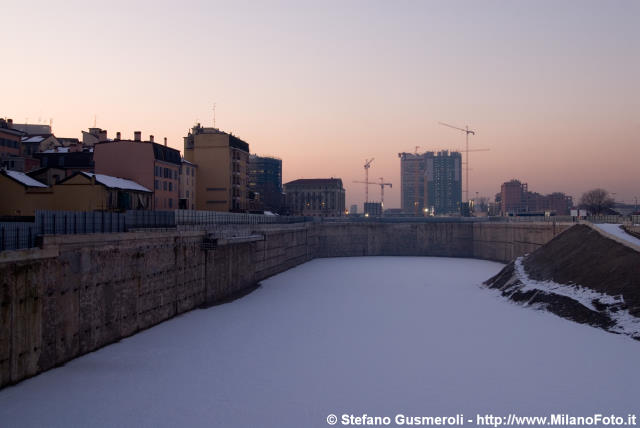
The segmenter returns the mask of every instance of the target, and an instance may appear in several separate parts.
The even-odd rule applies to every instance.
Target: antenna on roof
[[[216,128],[216,103],[213,103],[213,127]]]
[[[94,122],[93,126],[94,128],[96,127],[97,119],[97,115],[94,114]]]

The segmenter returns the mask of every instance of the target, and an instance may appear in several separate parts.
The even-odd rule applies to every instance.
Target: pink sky
[[[471,154],[470,194],[493,197],[502,182],[516,177],[529,183],[530,190],[541,192],[563,191],[578,198],[583,191],[599,186],[616,193],[617,201],[633,202],[640,194],[638,171],[640,159],[640,42],[639,1],[535,1],[508,2],[482,1],[314,2],[112,2],[93,5],[88,2],[15,2],[3,6],[3,87],[0,99],[0,116],[33,123],[52,121],[55,134],[62,137],[77,137],[97,119],[97,126],[132,137],[133,130],[168,138],[171,146],[182,150],[182,138],[196,121],[211,126],[213,102],[217,105],[217,126],[246,140],[254,153],[275,155],[283,159],[283,179],[341,176],[347,190],[347,204],[363,203],[364,187],[351,182],[364,179],[364,159],[376,157],[369,174],[372,180],[383,177],[395,186],[385,190],[385,207],[399,207],[399,151],[464,148],[464,134],[436,124],[441,121],[478,130],[470,146],[492,150]],[[379,199],[379,187],[370,187],[371,198]]]

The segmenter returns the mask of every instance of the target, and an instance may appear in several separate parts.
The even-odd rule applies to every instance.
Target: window
[[[170,199],[168,200],[169,204],[169,208],[172,208],[172,199]]]
[[[174,170],[174,179],[177,180],[178,178],[178,174],[177,170]]]
[[[167,182],[165,181],[163,181],[163,190],[167,191],[165,190],[167,190]]]
[[[159,190],[159,181],[157,180],[155,180],[155,190]]]
[[[167,183],[169,184],[169,191],[173,191],[172,186],[173,183],[171,182]]]
[[[186,193],[186,197],[189,198],[189,192],[187,189]]]

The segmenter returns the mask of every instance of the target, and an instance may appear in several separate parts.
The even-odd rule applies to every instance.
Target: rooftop
[[[44,188],[49,187],[44,184],[34,179],[22,172],[10,170],[3,171],[7,176],[25,186],[30,187],[39,187]]]
[[[97,174],[85,172],[81,172],[79,173],[90,178],[95,176],[95,181],[107,187],[112,188],[126,190],[134,190],[139,191],[150,192],[152,191],[143,186],[133,181],[127,179],[101,174]]]

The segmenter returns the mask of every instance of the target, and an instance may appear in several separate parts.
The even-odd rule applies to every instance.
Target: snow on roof
[[[8,176],[26,186],[31,187],[39,187],[46,188],[46,185],[30,177],[24,173],[18,171],[6,170],[5,172],[7,176]]]
[[[130,180],[117,177],[110,176],[102,174],[97,174],[85,172],[81,172],[86,176],[91,177],[95,177],[96,181],[97,182],[106,186],[107,187],[120,189],[127,190],[134,190],[139,191],[150,192],[152,191],[143,186],[135,182]]]
[[[56,148],[43,151],[42,153],[69,153],[69,147],[56,147]]]
[[[34,136],[30,136],[22,137],[22,142],[33,143],[38,143],[43,141],[46,137],[40,135],[36,135]]]

